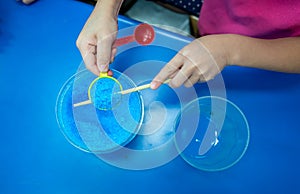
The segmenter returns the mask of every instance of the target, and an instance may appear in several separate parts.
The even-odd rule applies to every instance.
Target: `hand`
[[[36,0],[22,0],[23,3],[28,5],[34,2]]]
[[[175,88],[181,86],[183,83],[186,87],[190,87],[199,82],[205,82],[210,80],[214,78],[217,74],[221,72],[223,68],[227,65],[227,56],[226,49],[222,43],[221,38],[219,37],[223,35],[209,35],[211,36],[202,37],[195,40],[178,52],[176,56],[167,64],[162,69],[156,76],[151,83],[151,89],[157,89],[165,80],[169,78],[171,79],[169,83],[170,86]]]
[[[115,47],[114,49],[112,46],[116,38],[117,28],[118,30],[117,22],[117,18],[112,16],[105,15],[106,12],[100,9],[95,9],[87,21],[77,39],[76,44],[81,54],[87,69],[88,69],[96,75],[99,76],[100,72],[107,72],[109,64],[113,61],[117,51]]]

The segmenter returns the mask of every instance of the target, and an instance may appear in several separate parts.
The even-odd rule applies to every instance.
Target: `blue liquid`
[[[74,108],[73,104],[87,99],[87,91],[90,81],[94,79],[89,72],[86,71],[69,80],[62,89],[57,101],[57,117],[61,130],[69,141],[78,148],[88,152],[97,152],[101,153],[113,151],[130,142],[135,136],[143,118],[143,104],[139,93],[135,93],[124,95],[119,103],[119,105],[112,110],[100,110],[92,104]],[[125,89],[133,87],[132,83],[127,80],[128,78],[120,75],[118,72],[114,72],[115,77],[120,76],[119,80]]]
[[[95,82],[91,88],[91,99],[95,107],[101,110],[109,110],[117,106],[120,101],[122,96],[118,93],[121,89],[119,84],[114,80],[109,78],[100,78]]]
[[[74,145],[74,146],[87,151],[88,149],[87,147],[80,136],[77,130],[75,122],[73,116],[72,105],[73,107],[72,100],[72,88],[74,80],[72,79],[64,85],[63,89],[62,89],[57,101],[56,108],[57,119],[61,129],[66,138],[70,141],[70,143]]]

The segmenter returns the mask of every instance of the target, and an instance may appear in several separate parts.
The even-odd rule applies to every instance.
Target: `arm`
[[[268,70],[284,72],[289,73],[300,73],[300,37],[293,37],[276,39],[270,40],[250,38],[245,36],[233,35],[227,35],[230,37],[226,40],[225,40],[232,50],[229,53],[229,64],[235,64],[241,66],[251,67],[264,69]]]
[[[108,72],[108,66],[113,59],[116,53],[116,48],[112,47],[113,43],[115,40],[118,27],[117,26],[117,17],[123,0],[98,0],[98,1],[93,11],[89,17],[78,37],[76,44],[81,54],[87,68],[98,76],[100,72]]]
[[[171,78],[170,85],[172,87],[178,87],[183,84],[188,87],[200,81],[207,81],[214,78],[219,73],[228,65],[234,65],[257,68],[290,73],[300,73],[300,37],[293,37],[269,40],[252,38],[245,36],[230,34],[224,34],[220,35],[208,35],[195,40],[180,51],[158,74],[153,80],[150,88],[154,89],[158,88],[166,79]]]

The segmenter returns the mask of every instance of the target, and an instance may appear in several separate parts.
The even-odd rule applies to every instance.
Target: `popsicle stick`
[[[124,95],[125,94],[127,94],[141,90],[143,90],[151,87],[149,86],[152,84],[147,84],[143,85],[136,87],[125,90],[123,90],[117,93]],[[170,80],[169,78],[168,80],[167,80],[164,82],[162,83],[164,84],[168,83]]]
[[[149,86],[152,84],[146,84],[144,85],[143,85],[136,87],[125,90],[123,90],[119,92],[116,93],[120,94],[124,95],[127,94],[141,90],[143,90],[151,87]],[[87,101],[83,101],[78,103],[73,104],[73,107],[76,107],[85,105],[93,103],[90,101],[92,100],[85,100]],[[167,83],[171,80],[169,79],[164,82],[162,83],[165,84]]]
[[[92,103],[91,100],[85,100],[87,101],[83,101],[78,103],[73,104],[73,107],[83,106],[84,105],[91,104]]]

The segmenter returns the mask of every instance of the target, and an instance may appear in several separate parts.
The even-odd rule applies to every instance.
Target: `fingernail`
[[[151,81],[150,88],[152,89],[156,89],[157,88],[157,84],[154,80],[152,83]]]
[[[99,69],[101,72],[105,72],[107,67],[106,65],[101,65],[100,64]]]

